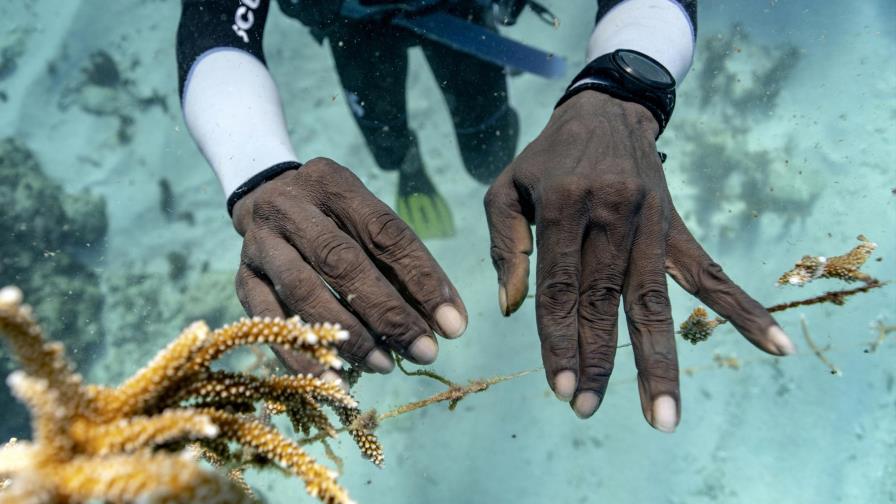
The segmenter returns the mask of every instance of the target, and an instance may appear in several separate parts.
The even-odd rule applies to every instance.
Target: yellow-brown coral
[[[829,258],[822,256],[805,256],[795,264],[794,268],[782,275],[778,280],[778,284],[783,285],[787,284],[801,286],[819,278],[830,278],[843,280],[847,282],[861,281],[867,283],[873,281],[872,277],[860,270],[871,254],[876,249],[877,244],[868,240],[864,235],[860,235],[856,238],[861,242],[846,254]]]
[[[686,320],[680,325],[679,332],[683,339],[693,344],[707,340],[711,335],[714,329],[722,322],[721,319],[709,319],[706,310],[701,307],[696,307]]]
[[[270,425],[252,415],[257,404],[267,405],[270,412],[287,414],[296,425],[306,423],[329,434],[334,433],[319,405],[331,406],[340,418],[350,420],[359,414],[356,402],[339,385],[305,375],[261,377],[210,370],[211,363],[233,347],[257,343],[278,345],[308,354],[330,369],[340,366],[333,344],[349,335],[337,326],[328,324],[307,325],[296,319],[246,319],[212,332],[204,323],[194,323],[138,373],[117,388],[84,385],[64,356],[63,345],[45,340],[18,288],[0,288],[0,331],[23,367],[7,380],[14,393],[31,410],[33,441],[12,442],[0,448],[0,502],[134,502],[252,502],[240,485],[199,465],[195,454],[204,454],[236,475],[244,465],[274,465],[303,479],[308,493],[327,503],[351,503],[346,491],[334,480],[334,473],[308,456],[298,443],[287,438]],[[377,464],[383,463],[379,443],[370,431],[357,438],[363,452]]]

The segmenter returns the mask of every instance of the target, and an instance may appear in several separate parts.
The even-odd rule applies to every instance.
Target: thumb
[[[491,257],[498,276],[499,290],[499,305],[503,315],[508,316],[519,308],[525,299],[528,290],[529,256],[532,252],[533,244],[531,231],[529,223],[523,212],[519,194],[513,183],[510,170],[505,170],[497,179],[486,194],[484,202],[491,243]]]

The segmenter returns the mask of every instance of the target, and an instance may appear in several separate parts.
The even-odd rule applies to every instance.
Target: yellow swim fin
[[[445,199],[438,192],[426,193],[416,192],[399,196],[397,203],[397,213],[415,232],[421,239],[440,238],[450,237],[454,235],[455,231],[452,214]]]
[[[414,145],[407,154],[399,169],[398,194],[396,208],[398,214],[415,232],[422,239],[453,237],[455,232],[452,214],[446,201],[438,192],[426,173],[418,148]]]

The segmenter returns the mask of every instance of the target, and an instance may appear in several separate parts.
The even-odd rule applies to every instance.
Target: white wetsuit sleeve
[[[177,36],[177,52],[183,113],[188,130],[215,173],[227,198],[229,210],[239,197],[263,182],[265,174],[271,176],[299,165],[289,137],[278,90],[266,66],[262,45],[262,38],[270,0],[182,0],[183,8]]]
[[[684,79],[692,63],[695,49],[696,25],[696,1],[656,0],[624,0],[620,1],[601,1],[597,23],[590,39],[587,51],[588,61],[620,49],[635,50],[646,54],[661,63],[673,76],[678,84]]]

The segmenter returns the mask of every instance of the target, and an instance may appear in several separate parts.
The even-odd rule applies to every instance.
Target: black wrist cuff
[[[236,188],[227,199],[227,207],[228,213],[232,216],[233,209],[236,203],[244,196],[258,187],[287,171],[300,168],[302,164],[295,161],[289,161],[274,165],[258,173]]]
[[[595,90],[621,100],[637,103],[645,107],[656,120],[659,126],[657,139],[668,123],[675,105],[675,95],[674,80],[665,68],[657,61],[642,53],[628,50],[620,50],[592,60],[575,78],[555,106],[555,109],[580,92],[587,90]],[[659,86],[644,81],[636,77],[617,62],[616,57],[620,53],[635,54],[643,61],[649,62],[656,71],[666,75],[668,81]]]

